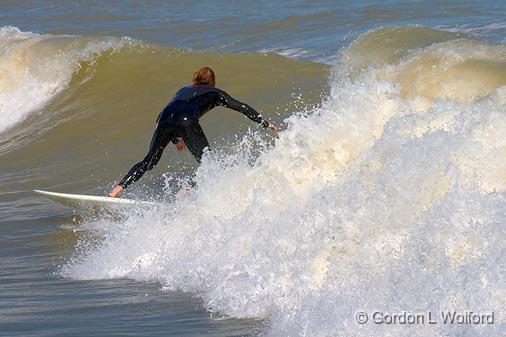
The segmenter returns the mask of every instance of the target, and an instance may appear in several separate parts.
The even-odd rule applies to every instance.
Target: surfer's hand
[[[186,145],[184,141],[182,140],[184,139],[179,138],[178,137],[177,142],[175,145],[178,151],[181,151],[185,149],[186,147]]]
[[[108,195],[108,197],[111,197],[115,198],[116,197],[122,192],[123,188],[122,186],[118,185],[116,185],[113,189]]]
[[[269,129],[275,132],[277,132],[280,130],[271,122],[270,121],[267,127]]]

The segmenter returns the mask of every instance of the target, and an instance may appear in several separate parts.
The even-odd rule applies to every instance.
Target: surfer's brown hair
[[[215,74],[213,70],[209,67],[203,67],[197,71],[193,74],[192,82],[194,85],[197,84],[203,84],[213,86],[215,86]]]

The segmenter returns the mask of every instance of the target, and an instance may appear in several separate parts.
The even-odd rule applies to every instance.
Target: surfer
[[[148,153],[143,160],[134,165],[126,175],[113,189],[107,196],[116,197],[128,186],[142,177],[145,172],[152,169],[158,162],[165,148],[169,142],[173,143],[180,152],[187,147],[199,164],[205,148],[209,148],[209,143],[198,121],[205,113],[217,106],[224,106],[242,113],[250,119],[274,131],[278,130],[274,124],[266,120],[254,109],[248,105],[238,101],[222,90],[215,87],[215,73],[210,67],[204,67],[194,73],[191,86],[181,88],[159,115],[157,119],[157,125],[152,138]]]

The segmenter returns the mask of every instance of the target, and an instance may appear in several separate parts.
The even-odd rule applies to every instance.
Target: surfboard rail
[[[51,200],[67,206],[79,209],[106,209],[123,206],[151,206],[156,204],[156,203],[148,201],[137,200],[121,198],[115,198],[103,196],[99,196],[75,194],[64,193],[41,190],[33,190],[34,192],[43,196]]]

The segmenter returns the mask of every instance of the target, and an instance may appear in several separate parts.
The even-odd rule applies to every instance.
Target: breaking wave
[[[15,27],[8,26],[0,28],[0,133],[26,118],[29,113],[39,110],[58,94],[68,87],[75,73],[79,71],[84,64],[91,64],[104,52],[111,52],[124,46],[128,39],[106,38],[81,38],[70,36],[42,35],[29,32],[23,32]]]
[[[160,282],[165,289],[183,289],[200,295],[212,310],[236,317],[262,317],[271,321],[267,336],[497,336],[504,330],[504,321],[489,326],[423,325],[412,327],[397,325],[358,324],[354,317],[359,311],[419,312],[448,310],[503,313],[506,303],[504,283],[506,212],[506,48],[457,34],[418,27],[383,28],[365,33],[344,49],[333,69],[330,94],[317,109],[297,113],[287,119],[287,126],[272,146],[267,145],[259,152],[250,146],[253,135],[246,136],[233,154],[209,153],[197,171],[198,189],[185,199],[144,212],[131,213],[123,220],[104,219],[84,222],[84,228],[100,228],[101,242],[93,244],[84,236],[78,244],[76,256],[61,268],[62,275],[76,279],[127,278]]]

